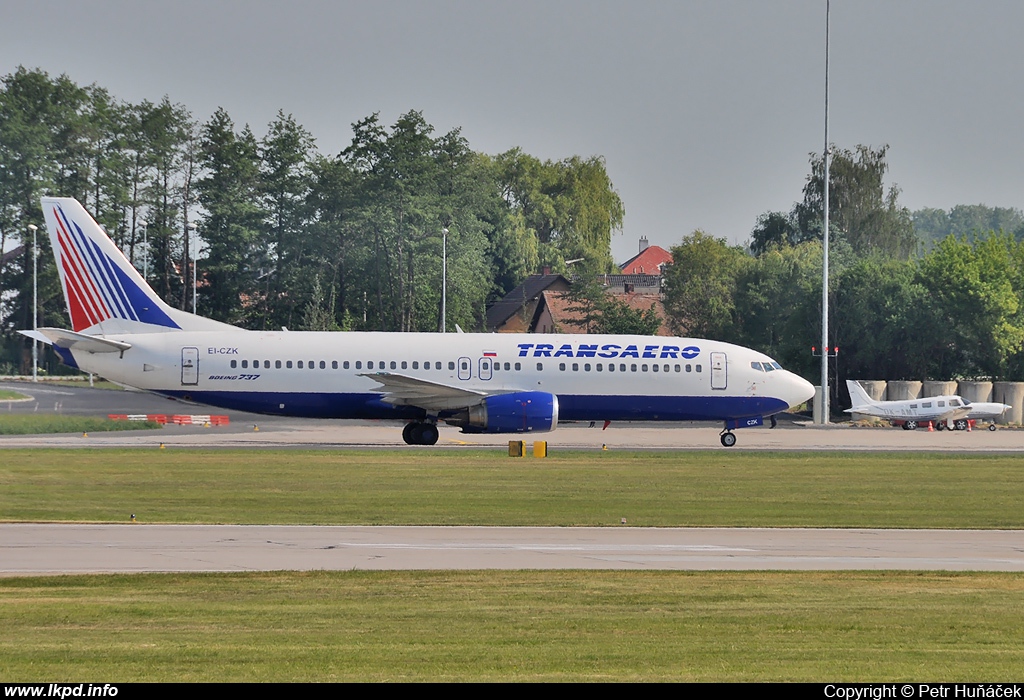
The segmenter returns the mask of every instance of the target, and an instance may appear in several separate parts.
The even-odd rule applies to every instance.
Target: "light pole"
[[[196,314],[197,308],[197,291],[196,287],[197,281],[196,258],[198,253],[198,242],[196,233],[197,227],[195,223],[189,223],[188,228],[191,233],[191,241],[194,245],[194,252],[192,256],[192,266],[193,298],[193,314]]]
[[[442,333],[446,333],[446,293],[447,285],[446,281],[447,271],[447,259],[446,248],[447,236],[449,232],[448,228],[442,228],[443,240],[443,271],[442,294]]]
[[[142,218],[138,223],[142,227],[144,239],[144,247],[145,251],[144,256],[144,279],[148,284],[148,260],[149,256],[148,241],[148,222]]]
[[[38,254],[36,238],[37,226],[29,223],[28,228],[32,233],[33,285],[33,302],[32,311],[33,315],[32,328],[34,332],[37,330],[37,311],[38,307],[37,300],[38,295],[37,288],[37,262]],[[33,351],[32,355],[33,361],[32,373],[33,383],[38,381],[38,340],[33,336]]]
[[[829,24],[830,2],[826,0],[826,37],[825,70],[824,127],[825,140],[823,158],[823,278],[822,301],[822,323],[821,392],[821,423],[826,426],[829,422],[829,381],[828,374],[829,348],[829,202],[830,151],[828,137],[829,59]]]

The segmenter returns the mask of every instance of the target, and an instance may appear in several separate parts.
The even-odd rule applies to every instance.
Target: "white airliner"
[[[977,419],[996,419],[1013,406],[1000,403],[969,402],[956,395],[938,396],[918,399],[891,401],[879,401],[872,399],[857,381],[847,380],[847,385],[853,406],[844,412],[862,414],[886,419],[899,424],[906,430],[913,430],[922,424],[933,422],[939,431],[947,427],[958,430],[965,430],[968,426],[968,420]],[[996,429],[993,424],[990,429]]]
[[[761,353],[726,343],[693,339],[643,336],[250,331],[174,309],[163,302],[78,202],[69,198],[43,198],[42,204],[73,329],[43,328],[22,333],[51,344],[65,363],[132,387],[207,405],[265,414],[342,419],[394,419],[408,422],[402,434],[408,444],[436,444],[438,420],[463,428],[463,432],[526,433],[554,430],[559,421],[721,421],[723,446],[735,445],[734,428],[761,425],[763,418],[803,403],[813,396],[813,386]]]

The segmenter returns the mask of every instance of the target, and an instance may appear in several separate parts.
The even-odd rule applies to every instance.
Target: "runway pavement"
[[[0,575],[115,572],[171,572],[300,570],[515,569],[746,570],[949,570],[1024,571],[1024,533],[1015,531],[939,530],[842,530],[796,529],[409,527],[118,525],[0,524]]]
[[[101,433],[39,436],[0,436],[0,447],[155,447],[162,443],[169,447],[283,447],[339,449],[374,447],[397,447],[408,449],[503,447],[512,439],[547,440],[550,449],[722,449],[719,440],[720,426],[704,423],[614,423],[605,430],[601,423],[560,424],[555,432],[529,435],[468,435],[441,424],[439,444],[433,447],[406,446],[401,439],[402,423],[383,421],[332,421],[263,416],[235,411],[213,410],[230,416],[231,425],[211,428],[169,425],[161,430]],[[844,423],[822,428],[787,415],[774,430],[766,427],[738,430],[736,450],[821,450],[1018,452],[1024,450],[1024,430],[953,432],[905,431],[888,427],[856,428]],[[0,381],[0,387],[32,395],[31,402],[0,401],[0,411],[15,413],[61,412],[76,415],[105,415],[109,413],[210,413],[212,409],[142,393]]]

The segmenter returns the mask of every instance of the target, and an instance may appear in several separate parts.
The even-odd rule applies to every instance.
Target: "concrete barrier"
[[[987,403],[993,401],[993,383],[989,381],[960,381],[958,387],[957,393],[964,399],[970,402],[980,402]]]
[[[887,385],[887,400],[894,401],[901,400],[916,399],[921,397],[922,386],[922,382],[918,381],[889,381]]]
[[[880,401],[886,400],[887,382],[883,380],[860,380],[859,383],[870,397],[875,400]]]
[[[953,381],[947,381],[929,380],[922,383],[922,389],[921,398],[940,396],[955,395],[957,391],[957,382]]]
[[[1024,382],[994,382],[993,401],[1008,404],[1013,407],[1004,413],[996,422],[1000,423],[1021,424],[1024,420]]]

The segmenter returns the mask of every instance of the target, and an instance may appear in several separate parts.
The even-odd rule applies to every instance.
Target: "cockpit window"
[[[760,371],[764,371],[760,362],[750,362],[751,366],[753,370]]]

